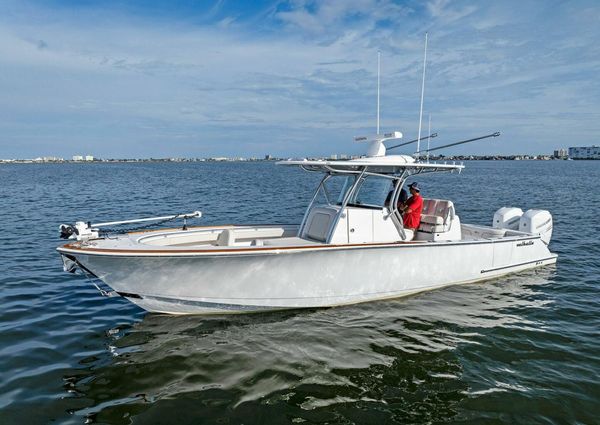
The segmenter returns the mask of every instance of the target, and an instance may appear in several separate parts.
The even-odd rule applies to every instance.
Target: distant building
[[[74,155],[72,158],[73,161],[83,161],[83,156],[79,155]]]
[[[86,155],[85,157],[85,161],[94,161],[94,157],[91,155]]]
[[[584,147],[569,147],[568,154],[571,159],[600,159],[600,146],[594,146]]]
[[[264,159],[267,160],[271,160],[272,158],[273,157],[269,154],[267,154]]]
[[[566,158],[568,155],[568,151],[565,149],[561,148],[561,149],[554,150],[554,155],[552,155],[556,158]]]
[[[333,160],[337,160],[337,156],[336,154],[332,154],[329,159]]]

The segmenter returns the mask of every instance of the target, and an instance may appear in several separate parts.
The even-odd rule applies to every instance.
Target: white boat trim
[[[243,247],[236,248],[222,247],[212,247],[208,249],[190,249],[186,248],[158,249],[116,249],[96,248],[92,246],[88,246],[88,242],[84,243],[77,242],[57,248],[60,253],[67,253],[105,256],[134,257],[171,257],[208,256],[222,257],[229,256],[233,253],[237,255],[250,255],[254,254],[265,255],[271,254],[275,255],[295,251],[364,249],[407,248],[429,247],[433,244],[437,246],[458,246],[485,244],[499,244],[541,239],[539,235],[529,235],[525,236],[517,236],[498,239],[430,242],[426,241],[403,241],[384,243],[331,244],[320,244],[283,246]]]

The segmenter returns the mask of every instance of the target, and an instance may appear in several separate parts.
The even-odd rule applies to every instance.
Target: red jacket
[[[419,227],[421,219],[421,214],[423,206],[423,200],[419,193],[417,193],[409,198],[406,203],[406,204],[411,211],[404,214],[404,228],[415,229]]]

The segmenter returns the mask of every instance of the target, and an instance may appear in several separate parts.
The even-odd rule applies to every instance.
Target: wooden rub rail
[[[250,253],[260,251],[264,251],[276,253],[279,251],[296,250],[312,250],[342,248],[369,247],[380,247],[406,245],[422,245],[428,243],[425,241],[400,241],[388,243],[374,243],[344,244],[336,245],[330,244],[298,246],[282,246],[262,247],[240,248],[206,249],[178,249],[176,250],[172,249],[168,250],[162,249],[148,249],[144,250],[134,249],[118,249],[104,248],[82,247],[77,244],[67,244],[62,247],[58,248],[59,251],[63,250],[96,253],[142,254],[150,256],[157,254],[170,254],[176,256],[180,254],[209,254],[215,254],[237,252],[245,252]]]

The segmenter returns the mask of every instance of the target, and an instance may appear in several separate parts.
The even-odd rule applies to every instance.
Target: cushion
[[[421,217],[421,222],[424,223],[436,225],[443,225],[444,221],[442,217],[440,216],[434,215],[430,215],[422,214]]]
[[[449,228],[447,228],[442,224],[440,225],[424,223],[421,223],[419,227],[419,231],[421,231],[431,233],[441,233],[445,232],[449,230]]]
[[[436,206],[437,202],[437,200],[433,199],[423,199],[423,205],[422,214],[427,215],[434,215],[435,213]]]
[[[307,236],[312,239],[324,242],[326,240],[331,218],[329,214],[322,213],[317,211],[313,216],[309,225],[308,231],[306,233]]]

